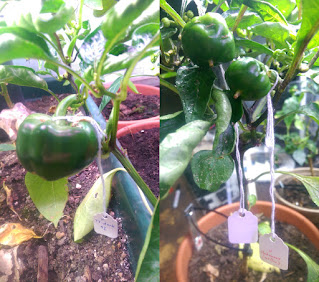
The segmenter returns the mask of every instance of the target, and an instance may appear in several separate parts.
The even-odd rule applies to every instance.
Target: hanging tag
[[[117,238],[118,236],[118,224],[116,220],[112,218],[109,214],[102,212],[104,213],[99,213],[94,216],[94,229],[96,233],[107,236],[111,238]]]
[[[258,238],[258,221],[257,217],[250,212],[243,208],[243,217],[238,210],[232,214],[232,215],[228,217],[228,235],[230,243],[235,243],[233,244],[242,243],[253,243],[257,242]]]
[[[262,235],[259,239],[260,251],[260,258],[264,261],[283,270],[287,270],[288,268],[288,263],[289,249],[287,245],[283,242],[283,240],[276,235],[275,235],[273,240],[272,238],[272,234],[264,234],[266,235]]]

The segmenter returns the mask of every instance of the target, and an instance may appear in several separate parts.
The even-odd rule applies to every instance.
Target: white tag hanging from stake
[[[118,236],[118,224],[116,220],[112,218],[109,214],[102,212],[104,213],[99,213],[94,216],[94,229],[96,233],[107,236],[111,238],[117,238]]]
[[[245,198],[243,185],[242,172],[241,165],[238,166],[240,193],[240,209],[232,214],[232,215],[228,217],[228,234],[229,242],[234,244],[243,243],[253,243],[257,242],[258,238],[258,221],[257,217],[250,212],[245,209]],[[239,150],[239,135],[238,124],[235,124],[236,136],[236,153],[237,163],[241,164],[241,160]]]
[[[267,124],[267,128],[265,141],[266,145],[269,149],[270,153],[270,174],[271,178],[269,191],[272,202],[271,221],[271,233],[263,235],[259,238],[260,254],[260,258],[264,261],[283,270],[287,270],[288,268],[289,249],[282,239],[278,237],[275,233],[275,209],[274,186],[275,179],[274,162],[274,150],[275,146],[274,129],[273,109],[271,97],[271,92],[275,87],[278,81],[278,74],[277,79],[275,83],[267,95],[267,105],[268,111]]]

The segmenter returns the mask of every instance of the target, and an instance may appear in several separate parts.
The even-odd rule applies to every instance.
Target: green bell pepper
[[[182,44],[185,54],[196,64],[200,66],[207,66],[210,64],[216,65],[217,64],[231,61],[235,56],[235,45],[233,36],[228,28],[224,18],[220,14],[214,13],[208,13],[203,16],[195,17],[186,24],[182,32]]]
[[[235,93],[234,98],[238,98],[239,97],[243,100],[253,101],[259,99],[263,97],[270,91],[271,85],[267,72],[266,68],[263,63],[253,58],[248,57],[244,57],[237,60],[231,63],[225,74],[225,77],[228,85],[232,92]]]
[[[47,180],[52,181],[74,174],[80,171],[93,161],[98,151],[98,141],[96,136],[94,127],[87,121],[80,121],[76,124],[72,124],[68,121],[54,120],[51,116],[38,113],[30,115],[23,121],[18,130],[16,145],[16,150],[18,158],[25,169],[30,172],[35,173]],[[57,108],[56,115],[64,116],[69,105],[76,102],[76,95],[71,95],[62,101]]]

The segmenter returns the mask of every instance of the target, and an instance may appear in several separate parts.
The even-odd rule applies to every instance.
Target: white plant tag
[[[118,236],[118,224],[116,220],[112,218],[109,214],[102,212],[104,213],[99,213],[94,216],[94,229],[96,233],[107,236],[111,238],[117,238]]]
[[[282,239],[277,236],[275,233],[274,238],[273,240],[272,237],[272,233],[263,235],[259,238],[260,252],[260,258],[264,261],[283,270],[287,270],[288,268],[288,264],[289,250],[288,246],[284,243]]]
[[[257,217],[250,212],[245,209],[243,209],[244,216],[241,216],[239,211],[234,212],[231,216],[228,217],[228,232],[229,242],[234,244],[241,243],[253,243],[257,242],[258,238],[258,221]]]

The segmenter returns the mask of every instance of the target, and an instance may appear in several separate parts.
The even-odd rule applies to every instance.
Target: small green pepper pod
[[[271,85],[267,72],[266,68],[263,63],[253,58],[248,57],[244,57],[237,60],[231,63],[225,74],[226,81],[230,89],[235,93],[234,98],[238,98],[239,97],[243,100],[254,101],[262,98],[270,91]]]
[[[228,27],[224,18],[220,14],[214,13],[208,13],[202,16],[195,17],[186,24],[182,32],[182,44],[185,54],[196,64],[200,66],[207,66],[210,64],[216,65],[217,64],[231,61],[235,56],[235,44],[233,36]]]
[[[52,181],[74,174],[80,171],[93,161],[98,151],[98,141],[96,136],[94,127],[89,122],[81,121],[74,125],[67,121],[62,123],[45,114],[34,113],[28,116],[19,127],[16,144],[16,150],[18,158],[25,169],[30,172],[35,173],[47,180]],[[58,113],[62,114],[63,110]]]

